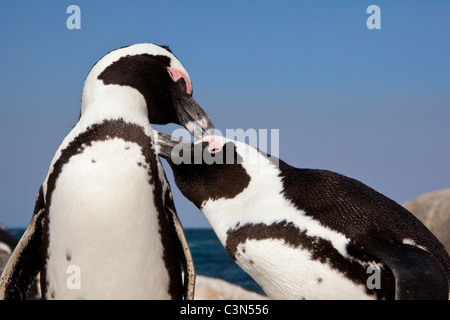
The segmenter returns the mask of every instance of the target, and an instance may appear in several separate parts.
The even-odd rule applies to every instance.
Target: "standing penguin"
[[[192,97],[192,85],[186,70],[167,47],[144,43],[121,48],[107,54],[93,66],[85,81],[79,121],[62,142],[50,165],[48,173],[39,191],[31,222],[12,255],[0,280],[0,298],[23,298],[34,277],[40,271],[42,296],[46,299],[171,299],[192,298],[195,272],[182,228],[176,213],[169,185],[155,149],[155,134],[149,124],[166,124],[171,122],[183,125],[195,136],[201,137],[201,131],[213,128],[212,122]],[[181,263],[185,271],[185,289],[182,284]]]
[[[235,262],[257,282],[271,299],[448,299],[450,271],[450,259],[443,246],[425,226],[408,211],[398,204],[360,182],[331,171],[295,168],[244,143],[231,140],[218,136],[209,136],[193,143],[181,142],[160,132],[158,139],[158,153],[167,159],[173,170],[175,181],[181,192],[203,212],[223,245]]]

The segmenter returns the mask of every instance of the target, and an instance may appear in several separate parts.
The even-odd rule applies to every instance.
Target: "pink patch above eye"
[[[194,142],[194,145],[199,144],[203,142],[208,142],[208,151],[213,154],[214,154],[221,151],[222,149],[222,144],[218,141],[213,138],[215,137],[204,137],[206,138],[199,139]]]
[[[171,67],[166,68],[168,69],[169,74],[174,82],[176,82],[181,78],[183,78],[185,80],[186,86],[186,90],[188,94],[192,94],[192,88],[191,84],[189,80],[185,74],[179,70]]]

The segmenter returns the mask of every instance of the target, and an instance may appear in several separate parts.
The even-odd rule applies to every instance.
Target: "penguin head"
[[[212,123],[208,116],[192,97],[192,83],[186,70],[168,47],[147,43],[143,43],[120,48],[108,53],[93,66],[85,81],[83,92],[80,119],[87,118],[91,121],[119,117],[125,120],[146,117],[151,124],[164,124],[173,123],[182,125],[192,134],[197,137],[202,137],[202,130],[206,131],[214,128]]]
[[[250,184],[257,184],[264,181],[264,174],[279,175],[274,162],[270,160],[266,154],[245,143],[229,139],[219,136],[211,135],[198,140],[193,143],[177,139],[158,131],[157,136],[157,151],[159,155],[167,160],[173,170],[175,182],[182,193],[201,210],[207,200],[232,199],[244,192]]]

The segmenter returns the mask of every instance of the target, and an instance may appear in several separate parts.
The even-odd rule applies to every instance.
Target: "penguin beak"
[[[175,103],[176,113],[180,124],[184,126],[194,137],[198,139],[203,137],[203,131],[208,135],[208,130],[214,129],[214,126],[208,115],[206,113],[198,104],[191,95],[187,93],[186,88],[184,81],[180,81],[179,87],[175,94]]]
[[[170,163],[173,157],[177,157],[179,158],[183,156],[179,151],[186,150],[190,150],[193,145],[191,142],[185,140],[181,140],[177,138],[167,134],[154,130],[155,134],[156,146],[156,151],[158,155],[166,159]]]

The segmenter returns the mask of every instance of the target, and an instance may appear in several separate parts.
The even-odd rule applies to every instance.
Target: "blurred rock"
[[[18,241],[11,235],[2,227],[1,229],[0,227],[0,274],[1,274],[8,261],[8,260]]]
[[[18,242],[19,241],[6,231],[4,227],[0,227],[0,276],[3,271],[12,253]],[[28,292],[27,299],[32,300],[40,299],[41,297],[39,282],[39,273],[37,277],[33,282]]]
[[[443,244],[448,252],[450,252],[450,188],[439,190],[421,195],[407,202],[403,205],[406,209],[413,213]]]
[[[267,296],[256,293],[245,289],[237,285],[233,284],[221,279],[197,275],[196,280],[195,296],[195,300],[264,300],[268,299]]]

